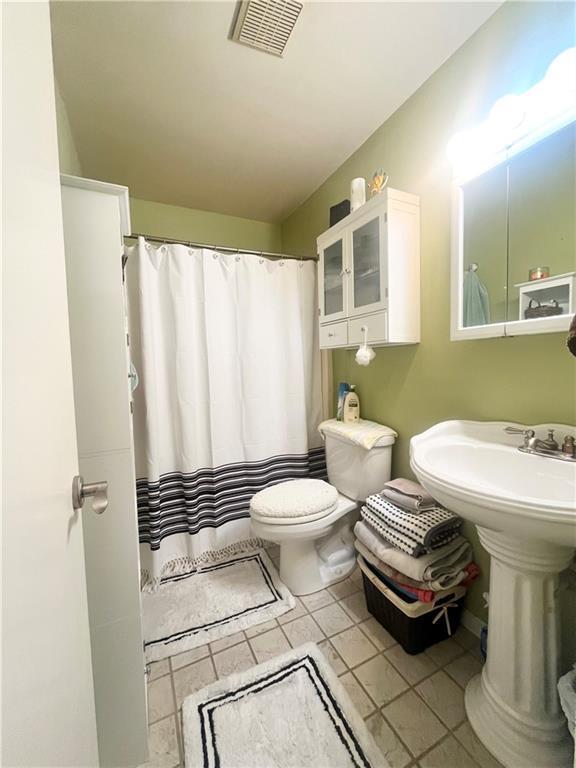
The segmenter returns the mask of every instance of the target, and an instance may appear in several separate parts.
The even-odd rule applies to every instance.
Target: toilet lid
[[[280,520],[294,518],[318,517],[322,513],[327,514],[337,508],[338,496],[337,489],[324,481],[316,479],[298,479],[284,482],[271,486],[255,494],[251,501],[251,513],[264,518]]]

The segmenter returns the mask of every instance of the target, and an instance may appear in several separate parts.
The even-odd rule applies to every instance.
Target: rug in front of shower
[[[316,645],[309,643],[248,670],[218,681],[186,698],[183,705],[183,730],[186,768],[372,768],[386,768],[388,764],[373,740],[362,718],[355,708],[343,686]]]
[[[208,643],[280,616],[295,606],[295,600],[285,585],[280,581],[278,573],[267,554],[261,548],[250,552],[237,555],[188,573],[165,577],[155,592],[142,592],[143,633],[147,662],[159,660]]]

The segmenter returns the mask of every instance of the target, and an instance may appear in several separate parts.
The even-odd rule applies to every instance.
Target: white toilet
[[[358,518],[359,506],[368,496],[381,490],[385,482],[390,479],[392,446],[396,435],[394,431],[381,428],[384,432],[369,450],[358,443],[359,424],[345,425],[339,423],[338,432],[323,431],[329,482],[315,479],[296,479],[273,485],[254,495],[250,508],[252,527],[256,536],[280,544],[280,577],[294,595],[307,595],[320,590],[344,578],[353,570],[355,563],[352,528]]]

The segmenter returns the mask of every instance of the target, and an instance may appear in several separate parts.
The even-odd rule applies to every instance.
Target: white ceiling
[[[268,221],[281,221],[302,202],[408,98],[501,4],[497,2],[306,2],[282,59],[233,43],[228,39],[235,8],[234,2],[53,2],[52,7],[55,68],[85,175],[127,185],[134,197]]]

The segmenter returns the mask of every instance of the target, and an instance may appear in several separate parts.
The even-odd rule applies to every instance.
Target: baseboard
[[[486,623],[467,610],[465,608],[462,613],[461,620],[462,625],[478,638],[480,637],[482,628],[486,625]]]

